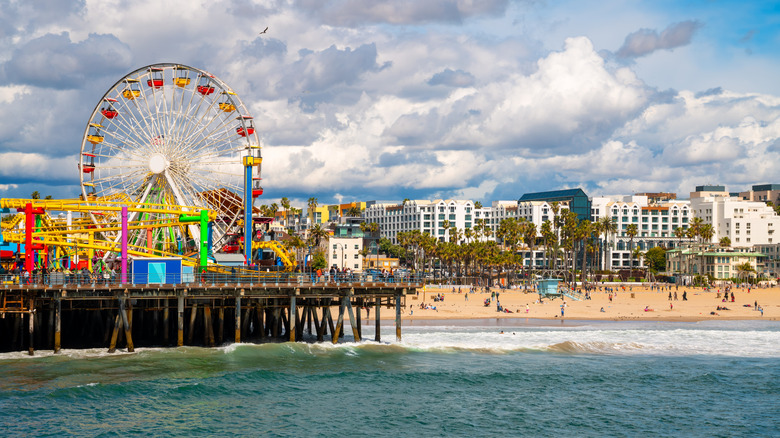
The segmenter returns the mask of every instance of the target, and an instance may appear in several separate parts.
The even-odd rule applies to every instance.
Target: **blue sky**
[[[77,160],[86,120],[103,93],[126,73],[153,62],[178,62],[208,70],[230,84],[255,116],[264,148],[264,203],[287,196],[301,205],[313,195],[323,203],[354,200],[452,197],[478,200],[515,199],[527,192],[582,186],[590,195],[625,194],[636,191],[675,191],[684,197],[696,184],[719,183],[739,191],[754,183],[777,183],[780,158],[780,6],[775,2],[698,1],[582,1],[438,0],[292,0],[172,1],[126,1],[44,0],[0,2],[0,197],[26,197],[33,191],[67,198],[79,194]]]

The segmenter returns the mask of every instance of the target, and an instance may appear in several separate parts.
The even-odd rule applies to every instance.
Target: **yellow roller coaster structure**
[[[55,200],[25,199],[0,199],[0,208],[11,210],[23,209],[29,204],[34,208],[42,208],[47,214],[39,215],[40,221],[31,235],[35,243],[52,249],[55,253],[55,259],[60,259],[64,256],[82,255],[91,267],[94,254],[119,254],[121,250],[118,236],[121,231],[121,212],[123,207],[127,205],[128,212],[144,219],[128,221],[127,228],[129,233],[146,230],[175,229],[183,236],[194,238],[188,228],[193,222],[182,222],[179,217],[201,210],[196,207],[165,204],[148,204],[128,205],[127,200],[118,201],[114,199],[100,198],[87,201],[77,199]],[[127,254],[131,257],[180,257],[184,266],[199,266],[198,257],[175,252],[167,249],[129,243]],[[26,234],[23,225],[25,217],[24,213],[17,213],[12,218],[2,222],[2,239],[6,242],[21,244],[25,242]],[[280,258],[287,272],[292,272],[296,265],[294,257],[277,241],[257,241],[252,243],[255,249],[263,248],[270,249]],[[69,219],[50,215],[56,212],[69,213]],[[217,212],[208,211],[208,218],[210,222],[217,217]],[[82,217],[73,217],[71,213],[80,213]],[[220,270],[224,268],[216,265],[211,268]]]

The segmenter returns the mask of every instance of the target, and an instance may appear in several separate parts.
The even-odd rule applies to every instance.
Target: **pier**
[[[0,351],[28,351],[32,356],[36,349],[53,350],[56,354],[62,348],[105,348],[111,353],[121,348],[131,352],[137,347],[215,346],[230,342],[263,342],[302,341],[307,334],[310,341],[336,343],[344,334],[344,320],[348,318],[355,342],[362,340],[362,311],[374,312],[375,341],[380,341],[380,325],[382,312],[395,312],[396,339],[401,340],[401,310],[407,295],[422,287],[422,281],[411,278],[401,281],[391,278],[386,281],[368,281],[364,278],[346,278],[333,281],[317,281],[306,275],[297,274],[265,278],[232,277],[221,275],[180,284],[136,284],[107,282],[93,282],[62,284],[2,284],[0,292]]]

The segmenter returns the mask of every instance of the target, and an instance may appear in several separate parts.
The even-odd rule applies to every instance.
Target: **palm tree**
[[[352,217],[360,217],[362,213],[360,206],[356,205],[351,207],[347,210],[347,216]]]
[[[682,247],[681,246],[681,242],[683,237],[685,237],[686,233],[685,229],[684,229],[680,226],[674,229],[673,234],[673,235],[678,238],[678,248]]]
[[[638,233],[638,228],[636,224],[629,224],[626,229],[625,233],[629,236],[630,241],[629,250],[632,251],[634,250],[633,244],[634,240]],[[633,270],[634,262],[634,260],[632,256],[631,263],[631,270]]]
[[[727,236],[725,236],[720,239],[719,244],[722,247],[730,247],[731,245],[731,241],[729,237]]]
[[[282,197],[280,200],[280,204],[281,206],[284,210],[285,226],[289,226],[288,219],[288,215],[290,212],[291,205],[289,199],[286,197]]]
[[[31,194],[31,199],[36,200],[40,199],[40,195],[38,191],[33,191]]]
[[[705,224],[700,227],[699,235],[701,236],[703,243],[711,243],[712,238],[714,234],[714,230],[711,224]]]
[[[316,217],[316,209],[318,205],[318,198],[314,197],[309,197],[307,203],[309,211],[310,212],[308,212],[311,217],[311,223],[314,224]]]
[[[328,234],[327,230],[320,224],[316,224],[309,230],[309,237],[313,246],[319,247],[322,241],[327,238]]]
[[[463,239],[464,235],[463,231],[455,227],[451,227],[450,238],[450,242],[454,242],[455,244],[459,244],[462,239]]]
[[[537,233],[536,225],[532,222],[522,219],[519,223],[519,231],[523,241],[529,249],[530,255],[529,267],[533,272],[535,260],[535,254],[536,240],[538,232]]]
[[[581,241],[582,261],[581,281],[584,287],[585,283],[587,274],[587,242],[591,237],[594,228],[592,223],[587,220],[582,220],[578,225],[577,230],[577,234]]]
[[[744,276],[746,279],[750,272],[755,272],[755,270],[749,262],[745,262],[745,263],[740,264],[735,267],[738,273],[738,278],[742,278]]]
[[[701,237],[701,230],[704,224],[703,218],[697,217],[693,218],[689,226],[689,230],[691,238]]]
[[[475,201],[474,203],[474,207],[475,209],[479,209],[483,208],[483,204],[479,201]]]
[[[448,235],[448,230],[449,230],[451,225],[449,221],[450,220],[444,220],[442,223],[442,227],[444,230],[445,235]],[[450,234],[450,241],[452,241],[452,237]]]
[[[600,231],[604,234],[604,244],[603,248],[604,252],[604,269],[607,270],[607,252],[609,249],[609,237],[617,233],[617,223],[613,218],[605,216],[600,219],[599,222]]]

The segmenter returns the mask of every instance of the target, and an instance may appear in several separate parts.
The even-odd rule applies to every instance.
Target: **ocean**
[[[678,323],[664,322],[488,321],[415,322],[404,328],[402,343],[394,342],[394,326],[381,334],[389,342],[351,342],[348,335],[340,345],[307,343],[233,344],[217,348],[137,349],[135,353],[106,353],[105,349],[65,350],[56,356],[44,350],[29,358],[24,352],[0,354],[0,424],[3,436],[235,436],[621,436],[746,436],[780,436],[780,323],[767,321]],[[363,337],[374,338],[367,329]]]

